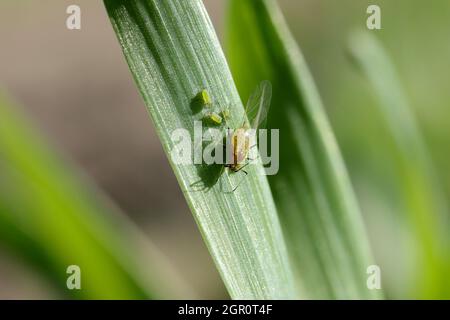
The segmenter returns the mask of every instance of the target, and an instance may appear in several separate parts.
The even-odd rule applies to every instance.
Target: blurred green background
[[[223,298],[227,294],[197,229],[151,125],[120,49],[101,1],[77,0],[82,12],[82,30],[70,31],[65,28],[66,9],[73,1],[62,0],[22,1],[3,0],[0,4],[0,86],[38,127],[49,142],[79,169],[84,178],[97,185],[151,240],[190,287],[202,298]],[[369,84],[348,57],[348,41],[352,31],[365,28],[368,4],[378,4],[382,11],[382,31],[369,31],[380,40],[391,57],[421,130],[437,175],[438,184],[446,200],[450,193],[449,103],[450,65],[450,1],[434,0],[430,3],[423,0],[368,1],[362,0],[279,0],[283,13],[309,64],[344,156],[364,217],[377,262],[382,267],[383,285],[388,298],[419,297],[414,281],[423,275],[415,262],[417,241],[403,209],[397,183],[393,142],[377,109],[377,100]],[[39,270],[23,259],[8,245],[0,243],[0,298],[58,298],[61,293],[51,286]],[[225,36],[226,0],[204,0],[220,38]],[[435,218],[448,230],[448,211]],[[136,250],[143,253],[147,248],[143,245]],[[0,180],[5,175],[0,168]]]

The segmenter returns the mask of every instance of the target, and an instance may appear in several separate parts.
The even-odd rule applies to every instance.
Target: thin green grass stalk
[[[381,44],[374,36],[366,32],[355,32],[352,36],[350,42],[350,52],[354,61],[367,79],[374,91],[374,95],[378,101],[376,105],[385,122],[384,126],[393,139],[396,149],[393,155],[393,161],[396,165],[397,180],[405,212],[409,221],[409,227],[415,237],[414,252],[418,253],[415,263],[417,267],[417,272],[409,282],[417,283],[413,297],[434,298],[450,298],[449,251],[448,233],[449,221],[444,218],[448,215],[448,205],[438,181],[437,176],[416,120],[395,68],[390,58]]]
[[[204,88],[209,94],[213,107],[222,110],[228,108],[230,115],[229,123],[236,127],[243,118],[244,110],[214,30],[205,8],[200,0],[169,1],[163,0],[106,0],[105,5],[129,66],[155,126],[163,147],[195,219],[231,297],[241,299],[268,299],[291,298],[295,296],[285,245],[269,186],[260,165],[249,166],[248,174],[235,192],[225,193],[221,185],[236,185],[243,175],[226,173],[218,178],[221,167],[189,164],[181,165],[175,163],[170,155],[175,145],[171,138],[172,131],[182,128],[194,135],[194,121],[199,119],[197,112],[192,106],[192,101]],[[205,189],[194,188],[199,182]]]
[[[150,243],[146,240],[128,219],[121,215],[86,181],[80,181],[79,174],[49,147],[19,111],[0,97],[0,241],[16,256],[34,266],[46,277],[61,296],[85,299],[137,299],[160,298],[182,298],[179,294],[188,292]],[[78,265],[81,270],[81,290],[69,290],[66,284],[69,275],[66,271],[69,265]],[[145,246],[148,254],[142,255],[140,246]]]
[[[382,296],[379,290],[369,290],[366,284],[368,267],[374,263],[359,209],[338,147],[324,111],[318,92],[302,55],[285,24],[282,14],[274,1],[231,0],[228,14],[227,45],[229,61],[241,95],[245,99],[259,79],[269,79],[273,85],[273,100],[268,123],[269,128],[280,128],[280,169],[278,174],[270,177],[269,181],[284,231],[289,252],[304,298],[370,299]]]

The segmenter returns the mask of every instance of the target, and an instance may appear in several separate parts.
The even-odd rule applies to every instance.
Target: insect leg
[[[243,166],[236,171],[235,172],[235,173],[243,171],[242,172],[246,175],[242,177],[236,186],[233,187],[231,191],[223,191],[223,189],[221,190],[225,193],[233,193],[240,185],[248,174],[249,173],[245,170],[243,170],[246,166],[250,164],[251,163],[247,161]],[[230,183],[231,185],[231,182]]]
[[[242,169],[242,171],[245,175],[246,176],[242,177],[238,184],[236,185],[232,191],[233,192],[238,188],[248,174],[248,172],[244,170],[243,171],[242,168],[238,171],[241,171]]]

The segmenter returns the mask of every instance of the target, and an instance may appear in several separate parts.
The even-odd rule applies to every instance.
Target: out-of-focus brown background
[[[175,266],[185,279],[205,298],[221,298],[227,296],[224,288],[166,159],[122,54],[101,1],[83,0],[3,0],[0,4],[0,86],[21,105],[54,145],[60,149],[70,158],[128,215],[143,229]],[[407,93],[411,94],[427,136],[433,143],[433,158],[443,168],[448,158],[447,144],[448,128],[446,124],[449,76],[449,41],[443,41],[450,14],[446,1],[385,1],[371,1],[382,5],[384,38],[399,64],[401,74],[405,76]],[[367,16],[365,11],[370,1],[346,0],[281,0],[280,4],[294,34],[299,41],[315,77],[347,160],[351,160],[352,141],[348,128],[355,124],[345,124],[346,113],[353,110],[347,106],[359,93],[346,86],[346,79],[356,80],[350,71],[343,70],[345,41],[349,30],[355,26],[364,27]],[[0,298],[50,298],[54,295],[41,278],[0,247]],[[218,34],[222,36],[226,0],[204,0]],[[66,9],[69,4],[78,4],[82,11],[82,30],[66,30]],[[448,170],[442,176],[446,187],[450,186]]]

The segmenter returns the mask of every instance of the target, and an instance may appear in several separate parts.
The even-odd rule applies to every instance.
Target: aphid
[[[228,120],[230,116],[230,112],[228,108],[227,108],[221,111],[221,113],[222,117],[226,120]]]
[[[203,106],[209,107],[211,104],[211,100],[208,91],[205,89],[204,89],[201,91],[195,96],[194,101],[202,105]]]
[[[272,88],[269,81],[263,81],[255,90],[250,97],[245,108],[245,113],[240,127],[232,130],[228,127],[226,141],[224,145],[225,164],[219,168],[219,171],[214,176],[212,181],[209,175],[201,180],[194,182],[191,186],[196,188],[199,192],[208,189],[217,182],[227,167],[233,174],[242,171],[247,175],[247,171],[243,170],[253,159],[249,158],[250,149],[257,145],[251,145],[253,141],[252,133],[248,131],[251,129],[256,130],[262,126],[267,117],[272,94]],[[228,126],[229,110],[226,108],[220,112],[220,116],[214,112],[207,112],[204,119],[219,125],[224,119]],[[224,191],[226,193],[234,192],[243,180],[242,178],[239,183],[230,191]]]
[[[251,138],[249,129],[253,129],[257,130],[260,125],[266,120],[270,104],[272,93],[272,88],[269,81],[263,81],[255,90],[248,100],[245,110],[244,119],[240,127],[229,131],[227,142],[226,150],[231,153],[228,158],[232,160],[225,164],[223,168],[229,168],[231,172],[239,172],[246,166],[249,164],[249,157],[248,157],[251,146]],[[247,173],[244,169],[243,171],[247,176]],[[232,190],[236,190],[237,186]]]
[[[209,112],[205,114],[204,119],[209,122],[216,125],[220,125],[222,122],[222,117],[217,114],[218,113],[213,112]]]

